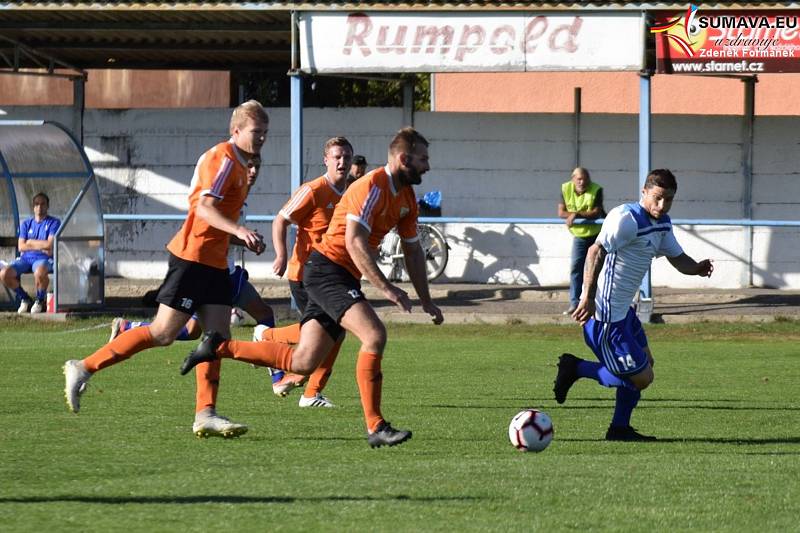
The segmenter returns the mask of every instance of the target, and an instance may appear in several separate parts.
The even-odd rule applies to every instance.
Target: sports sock
[[[175,340],[181,341],[194,340],[190,338],[188,327],[184,326],[177,335]]]
[[[617,427],[629,427],[632,412],[638,403],[642,393],[638,390],[634,390],[624,387],[618,387],[616,390],[616,400],[614,413],[612,418],[611,425]]]
[[[382,355],[374,353],[359,351],[356,368],[356,376],[363,410],[368,431],[374,432],[383,419],[380,409],[382,390],[382,378],[381,365]]]
[[[278,369],[269,368],[270,372],[271,380],[273,384],[277,383],[282,380],[286,373],[282,370]]]
[[[290,344],[296,344],[299,342],[301,323],[296,323],[280,328],[267,328],[262,334],[262,339],[265,340]]]
[[[589,378],[599,382],[602,386],[611,388],[620,387],[628,388],[632,390],[636,390],[634,386],[629,382],[613,374],[601,363],[582,360],[578,363],[577,370],[578,376],[582,378]]]
[[[139,352],[154,346],[153,338],[148,327],[139,327],[127,331],[121,334],[105,345],[93,354],[83,359],[83,364],[88,372],[93,373],[101,369],[127,359]]]
[[[304,392],[305,398],[311,398],[322,392],[332,372],[332,368],[340,351],[344,338],[341,338],[333,347],[325,359],[314,372],[310,375],[309,380]]]
[[[42,289],[37,289],[36,292],[36,299],[40,301],[45,301],[47,296],[45,295],[47,294],[46,290]]]
[[[269,327],[270,328],[274,328],[275,326],[275,321],[274,316],[270,316],[267,318],[257,322],[258,325],[265,325]]]
[[[221,363],[220,359],[210,362],[199,363],[195,368],[196,382],[196,413],[208,408],[215,408],[219,384]]]
[[[291,371],[291,360],[294,349],[285,344],[267,341],[255,342],[248,342],[242,341],[228,340],[221,343],[217,350],[217,354],[221,357],[232,358],[238,361],[242,361],[260,366],[264,366]]]
[[[25,300],[29,300],[31,299],[27,292],[23,289],[21,285],[14,289],[14,291],[16,296],[19,301]]]
[[[122,331],[126,331],[129,329],[146,326],[148,326],[152,323],[148,322],[129,322],[123,326]],[[189,337],[189,333],[188,329],[185,325],[177,335],[175,340],[181,341],[194,340]]]

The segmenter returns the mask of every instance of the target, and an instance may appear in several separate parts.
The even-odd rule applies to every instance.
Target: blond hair
[[[230,122],[230,133],[232,134],[235,129],[243,127],[249,118],[254,121],[262,121],[268,124],[269,120],[267,112],[259,102],[252,99],[239,105],[233,110]]]
[[[327,156],[330,148],[334,146],[338,146],[344,148],[349,148],[352,153],[353,149],[351,143],[344,137],[338,136],[327,140],[323,148],[323,155]]]

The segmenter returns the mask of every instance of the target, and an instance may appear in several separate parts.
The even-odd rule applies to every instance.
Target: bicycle
[[[444,271],[448,261],[450,247],[441,231],[433,225],[427,224],[418,224],[417,229],[420,243],[425,254],[427,280],[432,281],[439,277]],[[378,249],[377,263],[388,268],[387,278],[391,281],[408,281],[408,276],[405,270],[404,255],[402,249],[402,242],[396,230],[392,229],[383,239]]]

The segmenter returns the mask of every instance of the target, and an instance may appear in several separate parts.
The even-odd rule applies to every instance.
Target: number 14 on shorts
[[[628,369],[634,368],[636,365],[634,360],[630,353],[624,356],[618,356],[617,358],[620,363],[624,367]]]

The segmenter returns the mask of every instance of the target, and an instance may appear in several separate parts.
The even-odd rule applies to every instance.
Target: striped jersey
[[[417,231],[418,207],[412,186],[404,186],[399,191],[395,189],[388,167],[382,167],[372,171],[353,183],[346,191],[335,210],[327,231],[320,242],[314,244],[314,248],[334,262],[344,267],[359,280],[362,276],[346,249],[345,238],[346,225],[348,220],[356,221],[369,231],[368,246],[371,252],[375,255],[382,239],[391,229],[397,226],[399,236],[406,242],[414,242],[418,240]]]
[[[604,248],[607,254],[599,276],[595,301],[596,307],[595,320],[602,322],[616,322],[624,319],[646,272],[649,268],[653,258],[662,256],[673,257],[681,255],[683,251],[673,234],[670,218],[667,214],[656,220],[652,219],[640,203],[630,203],[616,207],[607,214],[596,243]]]
[[[232,221],[237,221],[248,192],[247,179],[247,160],[231,140],[218,144],[203,154],[198,161],[190,186],[189,211],[182,227],[168,244],[167,249],[176,256],[186,260],[221,269],[228,269],[227,257],[229,242],[229,234],[210,225],[195,213],[200,197],[210,196],[219,200],[215,207],[224,216]]]
[[[342,198],[343,191],[339,191],[327,177],[323,175],[303,185],[295,191],[291,198],[279,211],[279,215],[297,226],[297,234],[294,249],[287,270],[287,279],[294,281],[303,281],[303,266],[312,250],[313,244],[320,242],[331,221],[336,206]]]

